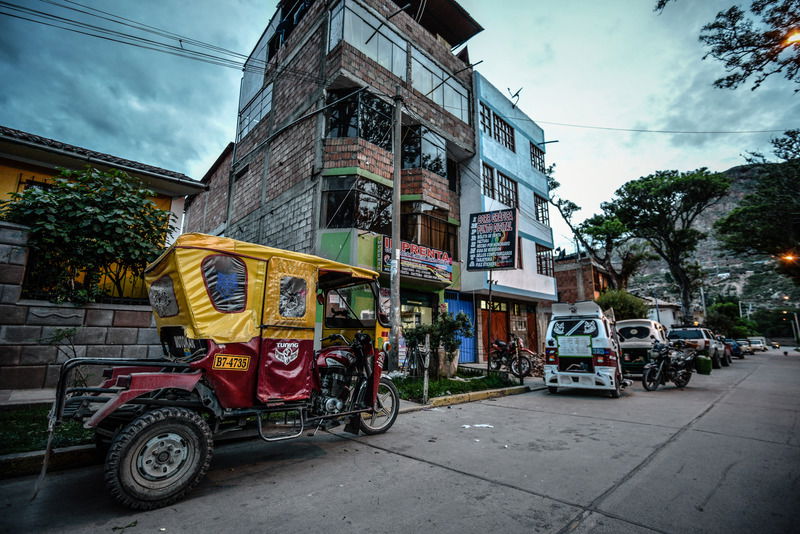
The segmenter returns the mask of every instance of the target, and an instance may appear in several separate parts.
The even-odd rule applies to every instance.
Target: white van
[[[621,364],[624,375],[641,375],[644,367],[649,361],[654,342],[665,344],[669,343],[666,327],[659,322],[648,319],[629,319],[617,321],[615,327],[619,337],[621,354]]]
[[[573,304],[557,303],[552,305],[552,315],[545,339],[545,353],[544,382],[551,394],[564,387],[603,390],[609,391],[612,398],[619,398],[621,390],[630,382],[623,380],[621,364],[619,356],[619,341],[614,327],[613,310],[606,314],[594,301],[581,301]]]

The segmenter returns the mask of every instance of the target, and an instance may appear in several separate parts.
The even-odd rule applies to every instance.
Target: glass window
[[[148,294],[149,301],[151,306],[160,317],[168,317],[178,315],[179,309],[175,293],[172,279],[168,276],[164,276],[151,284]]]
[[[480,105],[480,125],[481,131],[490,135],[492,134],[492,118],[491,111],[485,103],[481,102]]]
[[[416,48],[412,48],[412,86],[419,92],[464,122],[469,123],[469,91],[465,88],[446,71],[440,67]]]
[[[549,211],[549,204],[547,199],[538,195],[534,194],[535,208],[536,220],[546,226],[550,226]]]
[[[599,327],[599,320],[589,319],[568,319],[566,320],[557,320],[553,322],[552,329],[552,334],[556,336],[588,335],[592,337],[597,337],[602,330]]]
[[[280,288],[279,313],[284,317],[305,317],[306,309],[307,288],[305,278],[287,277],[281,277]]]
[[[543,275],[552,277],[554,274],[553,260],[552,249],[536,244],[537,268],[537,272]]]
[[[515,150],[515,141],[514,130],[512,126],[501,118],[495,113],[493,111],[493,126],[494,124],[493,136],[504,146],[514,152]]]
[[[490,166],[483,162],[482,170],[483,186],[483,194],[491,198],[495,198],[494,179],[494,169]]]
[[[350,286],[334,289],[327,292],[325,308],[325,323],[326,327],[345,328],[361,328],[374,327],[376,323],[376,298],[371,286],[366,284]]]
[[[355,3],[347,3],[343,9],[344,20],[343,24],[342,37],[346,42],[363,53],[386,69],[402,79],[406,80],[406,41],[385,24],[382,25],[380,20]],[[329,51],[338,43],[338,36],[332,36],[329,42]],[[344,3],[340,3],[334,10],[332,14],[332,28],[336,16]],[[335,28],[338,30],[338,20]]]
[[[246,266],[241,259],[226,255],[213,255],[205,258],[201,265],[203,278],[212,303],[217,310],[224,313],[228,313],[244,311],[246,302]]]
[[[328,180],[326,187],[329,189],[323,192],[323,219],[326,228],[356,228],[367,231],[384,234],[391,234],[391,206],[392,196],[391,189],[366,179],[351,177],[342,177]]]
[[[344,28],[344,7],[343,9],[344,2],[340,2],[333,10],[331,16],[328,51],[332,50],[342,39]]]
[[[646,326],[640,326],[629,326],[621,328],[617,331],[619,335],[622,340],[645,339],[649,337],[650,333],[650,329]]]
[[[496,174],[496,199],[506,205],[513,208],[518,206],[517,183],[507,176],[498,171]]]
[[[443,177],[447,177],[447,166],[446,143],[444,138],[426,127],[417,125],[405,127],[403,137],[402,168],[408,169],[425,168]]]
[[[530,146],[530,150],[531,164],[533,168],[543,173],[546,172],[545,165],[544,155],[544,151],[533,143],[531,141]]]
[[[239,119],[239,126],[238,139],[242,139],[250,131],[271,111],[272,97],[272,91],[273,87],[270,83],[262,89],[249,105],[245,107],[240,114]]]
[[[453,261],[458,260],[458,227],[443,219],[424,213],[402,213],[401,218],[401,239],[420,245],[448,252]],[[405,204],[403,210],[408,209]]]
[[[336,91],[330,91],[328,99],[329,103],[338,102],[327,109],[327,137],[360,137],[386,150],[391,152],[391,105],[365,91],[353,95],[354,89],[350,88]],[[343,98],[350,94],[350,98]]]

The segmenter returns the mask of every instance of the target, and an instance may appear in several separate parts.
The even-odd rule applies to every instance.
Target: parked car
[[[752,347],[754,351],[758,350],[763,352],[767,352],[768,348],[766,344],[766,340],[762,337],[751,337],[747,339],[749,339]]]
[[[781,346],[778,342],[774,341],[770,341],[769,344],[772,348],[776,349],[780,349]]]
[[[750,340],[745,338],[736,339],[737,343],[739,343],[741,347],[743,354],[753,355],[754,353],[753,347],[751,345]]]
[[[731,351],[731,355],[736,357],[740,359],[744,358],[744,354],[741,346],[737,341],[731,338],[724,338],[724,343],[729,346]]]
[[[668,344],[666,327],[658,322],[647,319],[630,319],[618,321],[616,325],[620,343],[620,349],[622,356],[622,366],[623,374],[641,375],[644,365],[650,362],[650,357],[654,341],[663,344]]]
[[[698,354],[706,355],[712,359],[713,368],[718,369],[722,366],[726,366],[730,365],[730,360],[725,357],[724,345],[716,339],[716,337],[709,329],[701,327],[692,326],[690,327],[674,327],[669,331],[668,338],[671,340],[682,340],[688,348],[696,350]]]

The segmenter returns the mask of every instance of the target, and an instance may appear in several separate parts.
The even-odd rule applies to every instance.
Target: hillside
[[[729,296],[741,300],[745,310],[749,308],[778,308],[788,303],[797,305],[800,301],[800,289],[787,278],[776,274],[771,267],[771,258],[763,256],[736,256],[724,250],[714,236],[713,225],[716,220],[730,212],[752,188],[753,183],[760,171],[760,165],[742,165],[730,169],[724,172],[733,179],[729,193],[720,202],[706,210],[697,220],[696,228],[708,236],[699,246],[695,257],[705,273],[703,288],[708,304],[719,296]],[[667,280],[668,272],[665,261],[651,261],[630,281],[629,292],[643,296],[656,296],[663,299],[677,301],[677,292]],[[698,292],[693,303],[696,309],[702,309]],[[789,301],[783,298],[789,295]]]

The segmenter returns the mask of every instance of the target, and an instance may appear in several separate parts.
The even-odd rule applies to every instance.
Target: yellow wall
[[[12,192],[21,192],[25,189],[25,185],[30,182],[51,183],[57,172],[47,171],[41,172],[9,165],[9,161],[5,160],[0,164],[0,200],[9,200]],[[129,276],[124,285],[124,296],[138,298],[146,297],[146,289],[142,279],[134,279]],[[172,198],[164,195],[158,195],[150,198],[160,210],[171,210],[172,204]],[[114,289],[110,281],[101,281],[101,285],[109,289]]]

